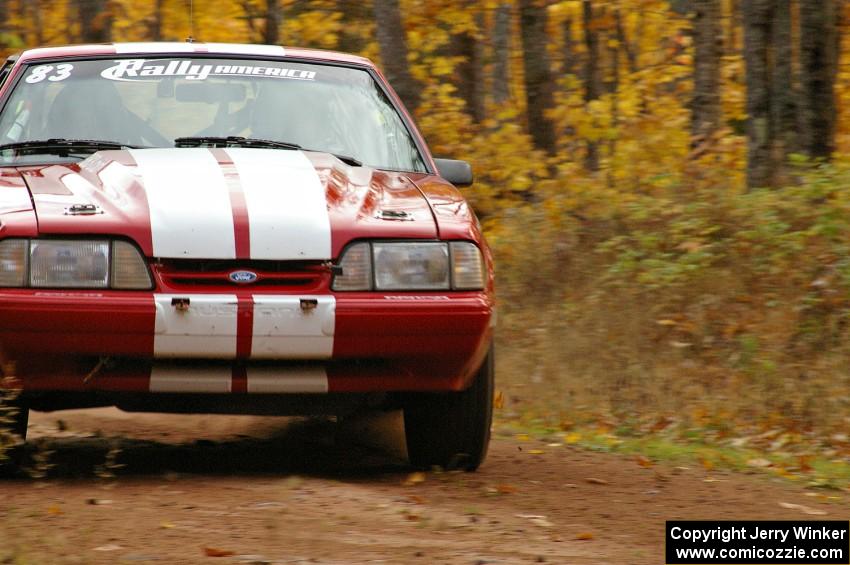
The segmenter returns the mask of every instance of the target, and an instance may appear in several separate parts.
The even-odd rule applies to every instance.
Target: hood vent
[[[414,219],[413,214],[405,211],[385,210],[381,210],[377,212],[376,216],[378,219],[400,221],[413,221]]]
[[[94,204],[74,204],[64,209],[64,215],[79,215],[87,216],[91,215],[102,214],[103,210],[98,206]]]

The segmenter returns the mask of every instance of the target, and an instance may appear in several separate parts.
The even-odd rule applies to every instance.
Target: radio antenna
[[[194,0],[189,0],[190,16],[190,34],[186,41],[190,43],[195,42],[194,35]]]

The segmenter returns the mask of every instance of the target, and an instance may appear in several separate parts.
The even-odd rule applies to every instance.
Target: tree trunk
[[[694,22],[693,26],[694,40],[694,90],[691,109],[691,123],[692,145],[697,145],[707,139],[721,127],[721,107],[720,60],[722,53],[722,39],[720,21],[721,0],[694,0]]]
[[[76,0],[76,5],[79,24],[80,22],[80,40],[83,42],[92,43],[107,42],[111,41],[112,14],[107,10],[107,0]]]
[[[545,115],[546,110],[553,106],[554,84],[547,47],[548,39],[546,28],[547,17],[545,3],[540,0],[520,0],[520,18],[525,76],[525,85],[529,132],[536,147],[544,150],[553,155],[556,150],[556,139],[553,124]]]
[[[498,105],[505,103],[510,99],[510,50],[511,28],[511,4],[503,1],[496,10],[493,34],[493,82],[492,91],[494,102]]]
[[[342,51],[353,53],[359,52],[363,49],[365,42],[363,37],[350,29],[352,24],[367,18],[371,20],[372,15],[364,4],[350,0],[337,0],[336,5],[336,11],[342,14],[342,29],[339,31],[337,48]]]
[[[34,43],[37,45],[43,45],[43,34],[40,16],[40,4],[39,0],[34,0],[31,2],[17,2],[14,6],[14,13],[17,19],[24,22],[20,27],[20,38],[26,43]]]
[[[111,41],[111,31],[113,20],[111,11],[107,9],[107,0],[76,0],[76,4],[78,16],[78,20],[80,24],[80,40],[87,43],[102,43]]]
[[[452,54],[464,58],[456,67],[454,74],[456,87],[459,95],[465,101],[467,111],[476,123],[483,122],[485,115],[484,92],[485,86],[483,74],[483,55],[482,50],[483,42],[474,33],[466,32],[452,36],[451,49]],[[476,19],[480,26],[482,22],[480,17]]]
[[[620,53],[622,49],[627,51],[625,37],[623,31],[622,18],[619,8],[615,6],[614,11],[618,41],[608,43],[609,59],[611,63],[610,79],[608,89],[610,94],[611,112],[611,121],[612,129],[616,132],[619,127],[620,118],[619,113],[620,61],[621,57]],[[608,143],[608,155],[613,156],[616,152],[617,134],[610,136]],[[612,168],[607,169],[607,183],[609,187],[613,187],[614,181]]]
[[[264,43],[270,45],[278,45],[280,40],[279,31],[281,20],[281,8],[278,0],[267,0],[266,7],[265,24],[263,38]]]
[[[389,81],[409,110],[415,109],[418,105],[420,96],[419,87],[410,73],[408,61],[408,50],[399,5],[399,0],[374,0],[373,5],[375,17],[376,32],[383,68]]]
[[[763,187],[771,185],[774,165],[772,157],[773,133],[771,126],[770,95],[770,46],[774,1],[770,0],[743,0],[743,13],[745,33],[744,57],[746,62],[747,108],[748,117],[747,126],[748,147],[747,182],[749,188]]]
[[[800,0],[800,40],[801,94],[800,98],[801,132],[801,147],[806,154],[812,157],[828,158],[834,149],[834,133],[836,117],[836,104],[834,94],[834,84],[837,65],[838,45],[838,35],[837,30],[839,1],[834,0]]]
[[[148,33],[152,41],[163,41],[163,36],[162,32],[163,24],[163,8],[164,0],[155,0],[153,14],[149,22]]]
[[[8,0],[0,0],[0,31],[5,32],[8,30]]]
[[[774,52],[771,92],[771,126],[777,146],[774,154],[784,162],[786,156],[796,148],[797,116],[793,77],[793,65],[792,0],[776,1],[773,22],[773,35],[772,40]]]
[[[631,74],[637,71],[637,45],[632,43],[626,35],[625,27],[620,9],[616,8],[616,33],[618,42],[626,54],[626,59],[628,63],[628,69]]]
[[[576,61],[577,58],[575,44],[575,40],[573,36],[573,19],[569,17],[564,20],[562,28],[563,32],[563,47],[562,54],[563,60],[561,70],[562,74],[567,75],[575,75],[577,66]]]
[[[582,0],[582,9],[584,36],[586,55],[584,70],[584,85],[585,89],[584,98],[585,102],[589,103],[599,98],[602,91],[599,60],[600,56],[600,48],[599,33],[594,26],[594,8],[591,0]],[[585,169],[595,171],[599,169],[599,152],[597,140],[587,140],[587,152],[585,158]]]

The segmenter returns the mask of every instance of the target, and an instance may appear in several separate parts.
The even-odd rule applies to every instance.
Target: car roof
[[[24,63],[32,60],[71,57],[122,55],[166,55],[211,54],[266,57],[288,57],[331,62],[359,64],[374,67],[373,63],[367,58],[346,53],[304,48],[275,46],[271,45],[193,42],[129,42],[123,43],[72,45],[29,49],[21,53],[20,62]]]

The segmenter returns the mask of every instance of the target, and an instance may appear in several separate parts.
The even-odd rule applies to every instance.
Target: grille
[[[267,288],[310,290],[329,284],[330,278],[330,269],[324,263],[318,262],[288,261],[250,261],[228,260],[183,260],[163,259],[153,264],[153,269],[164,286],[175,288],[195,286],[217,287],[231,289],[236,287]],[[228,276],[235,271],[249,271],[257,275],[257,279],[249,283],[240,283],[232,281]]]

